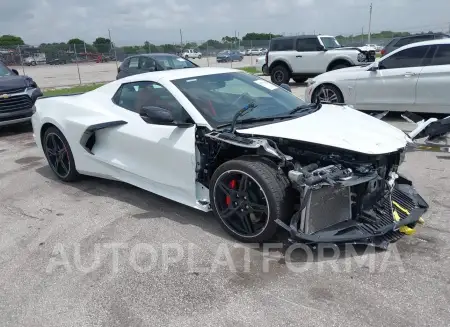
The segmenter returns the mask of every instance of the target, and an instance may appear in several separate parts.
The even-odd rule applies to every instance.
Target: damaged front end
[[[423,223],[422,217],[429,205],[417,193],[409,180],[397,174],[397,169],[402,153],[395,153],[378,158],[373,163],[339,163],[339,158],[332,159],[326,156],[316,163],[303,166],[297,162],[296,167],[288,172],[288,176],[294,188],[299,192],[299,205],[288,224],[279,220],[278,224],[289,232],[291,241],[302,242],[309,244],[328,243],[344,243],[367,244],[379,247],[386,248],[388,244],[396,241],[406,234],[412,234],[417,223]],[[338,163],[328,165],[333,161]]]

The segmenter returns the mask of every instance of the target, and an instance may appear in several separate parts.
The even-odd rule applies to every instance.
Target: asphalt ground
[[[425,216],[425,225],[418,227],[415,235],[405,237],[385,251],[377,251],[366,247],[317,249],[309,252],[304,247],[283,255],[280,244],[270,251],[264,249],[244,248],[225,233],[211,214],[205,214],[164,199],[123,183],[90,178],[71,184],[62,183],[55,178],[42,155],[36,147],[29,127],[21,125],[0,129],[0,326],[231,326],[235,327],[246,326],[406,326],[448,326],[450,319],[450,210],[449,155],[438,153],[409,153],[401,169],[432,207]],[[390,116],[387,121],[406,130],[413,128],[408,124],[399,122],[399,117]],[[293,86],[298,93],[302,86]]]

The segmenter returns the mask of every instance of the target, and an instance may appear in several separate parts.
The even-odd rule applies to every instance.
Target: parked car
[[[217,62],[226,62],[241,61],[243,60],[243,56],[241,55],[239,51],[227,50],[226,50],[218,53],[216,57]]]
[[[320,75],[311,80],[305,92],[305,99],[309,102],[314,102],[318,99],[325,102],[349,104],[360,110],[381,111],[394,111],[429,112],[450,114],[450,38],[409,44],[393,51],[371,64],[337,70]]]
[[[143,54],[135,55],[125,58],[124,60],[118,69],[118,73],[116,79],[119,79],[128,76],[149,72],[173,69],[195,68],[200,66],[182,57],[176,55],[164,53],[155,53],[153,54]]]
[[[263,54],[261,50],[263,49],[259,49],[251,48],[253,49],[249,49],[247,53],[247,54],[251,56],[256,55],[261,55]]]
[[[375,60],[375,51],[365,51],[359,48],[347,47],[342,47],[334,36],[323,35],[307,35],[303,36],[283,37],[275,38],[271,40],[269,51],[266,55],[266,60],[272,82],[278,85],[289,82],[292,77],[296,83],[303,83],[308,79],[316,76],[328,71],[354,66],[364,65]]]
[[[38,54],[34,54],[31,56],[24,58],[23,63],[24,65],[29,66],[34,66],[40,64],[45,64],[46,62],[46,55],[43,53],[36,53]]]
[[[403,162],[405,153],[414,146],[414,138],[388,123],[348,107],[321,103],[309,104],[289,92],[289,86],[280,87],[256,76],[232,69],[207,67],[147,73],[112,82],[80,95],[38,99],[32,120],[35,142],[56,177],[65,182],[75,181],[83,174],[122,181],[204,212],[212,211],[225,230],[235,238],[243,242],[258,243],[273,239],[279,228],[287,230],[290,240],[315,245],[319,243],[360,243],[385,248],[405,235],[412,234],[429,206],[412,186],[412,182],[397,173],[397,168]],[[443,125],[441,120],[418,125],[423,134],[431,135],[436,126]]]
[[[265,75],[268,75],[268,70],[266,62],[266,60],[265,56],[261,56],[257,58],[256,59],[256,63],[255,65],[257,69]]]
[[[0,126],[10,125],[30,121],[31,117],[34,112],[34,103],[38,97],[42,96],[42,93],[34,80],[30,77],[26,76],[20,76],[17,70],[13,69],[10,69],[1,62],[0,63]]]
[[[184,51],[183,52],[181,56],[186,59],[190,59],[191,58],[196,59],[194,58],[200,59],[202,58],[202,54],[200,52],[193,49],[189,49]]]
[[[381,55],[384,56],[389,53],[401,47],[412,43],[424,41],[431,41],[429,40],[448,38],[450,37],[450,35],[442,33],[428,33],[424,34],[421,34],[402,37],[396,37],[391,40],[381,51]]]
[[[57,65],[68,64],[66,63],[70,60],[67,58],[51,58],[53,59],[47,58],[46,63],[50,65]]]

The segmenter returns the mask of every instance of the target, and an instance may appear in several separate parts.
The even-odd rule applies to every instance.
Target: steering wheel
[[[232,102],[232,105],[234,105],[238,103],[240,99],[241,100],[243,97],[247,97],[253,99],[248,92],[244,92],[246,93],[241,94],[236,100]]]

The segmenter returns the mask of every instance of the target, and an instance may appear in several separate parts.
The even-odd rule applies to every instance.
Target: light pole
[[[371,42],[371,27],[372,11],[372,3],[370,3],[369,18],[368,36],[368,44],[372,43]]]

